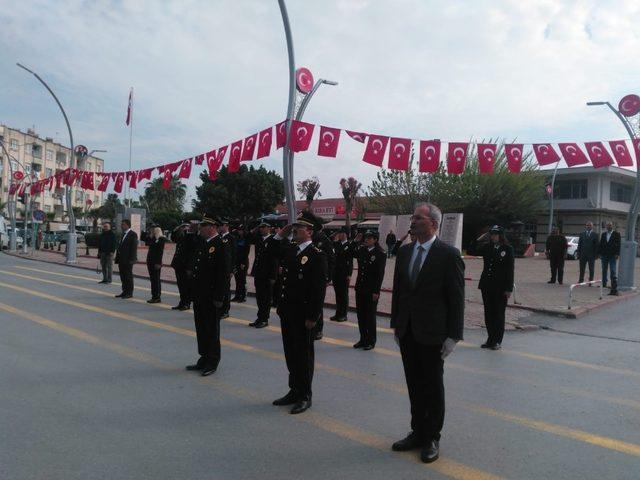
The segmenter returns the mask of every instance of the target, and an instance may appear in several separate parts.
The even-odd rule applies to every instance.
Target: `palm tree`
[[[187,188],[175,174],[171,179],[168,190],[163,188],[163,177],[156,178],[146,185],[144,195],[141,196],[141,204],[145,205],[150,212],[169,211],[175,211],[182,212],[184,200],[186,196]]]
[[[302,195],[305,200],[307,204],[307,209],[311,210],[312,203],[317,194],[318,198],[322,194],[319,192],[320,184],[318,177],[314,175],[314,177],[297,182],[297,191]]]
[[[355,202],[355,200],[362,185],[361,183],[357,181],[354,177],[350,177],[347,179],[343,178],[339,181],[343,196],[345,200],[345,206],[346,224],[347,228],[351,228],[351,211]]]

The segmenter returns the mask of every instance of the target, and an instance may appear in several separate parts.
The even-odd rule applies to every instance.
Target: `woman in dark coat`
[[[162,229],[157,226],[152,226],[150,234],[146,242],[148,247],[148,251],[146,261],[148,271],[151,285],[152,298],[146,302],[150,303],[161,303],[161,272],[164,248],[166,239],[163,235]]]
[[[468,250],[471,255],[479,255],[483,256],[484,266],[478,287],[481,291],[484,307],[485,324],[488,334],[488,339],[481,347],[499,351],[503,339],[505,324],[505,313],[508,300],[513,292],[514,278],[514,251],[507,240],[501,227],[494,225],[489,231],[477,239]]]

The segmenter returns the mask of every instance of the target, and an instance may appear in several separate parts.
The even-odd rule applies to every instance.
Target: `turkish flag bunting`
[[[345,130],[348,135],[353,139],[361,143],[364,143],[368,135],[365,133],[361,132],[357,132],[346,130]]]
[[[600,168],[612,165],[614,163],[613,159],[604,146],[602,142],[585,142],[585,146],[590,159],[595,169],[596,168]]]
[[[553,149],[552,145],[547,143],[548,144],[534,144],[532,145],[534,153],[538,162],[542,166],[552,164],[558,162],[560,158],[556,151]]]
[[[258,142],[257,159],[263,158],[269,156],[271,148],[273,137],[272,130],[273,132],[273,126],[263,130],[259,133]]]
[[[69,186],[72,184],[71,177],[71,170],[72,169],[68,168],[63,171],[62,180],[63,180],[63,184]]]
[[[640,160],[640,139],[635,139],[631,141],[633,142],[632,143],[636,159],[636,165]]]
[[[493,173],[496,158],[497,144],[477,144],[477,150],[479,166],[479,172],[482,174],[488,174]]]
[[[163,174],[163,180],[162,187],[165,191],[166,190],[170,189],[171,183],[172,177],[173,179],[173,174],[170,169],[165,169],[165,170]]]
[[[138,174],[138,172],[134,171],[127,171],[126,174],[126,178],[129,182],[129,187],[135,189],[137,188]]]
[[[437,171],[439,167],[441,145],[439,141],[435,140],[431,140],[427,141],[421,141],[420,144],[419,167],[419,171],[423,173],[433,173]]]
[[[21,183],[19,187],[17,193],[18,196],[22,196],[25,193],[26,185],[25,183]]]
[[[462,174],[465,167],[468,143],[458,142],[452,142],[448,144],[447,163],[447,171],[451,174]]]
[[[253,160],[254,153],[258,134],[255,134],[248,137],[244,140],[244,144],[241,156],[241,161],[249,161]]]
[[[576,143],[559,143],[558,145],[564,159],[567,164],[567,166],[571,167],[575,166],[589,163],[589,160],[584,153],[579,147]]]
[[[102,174],[102,177],[99,185],[97,189],[99,191],[103,192],[107,190],[110,179],[111,178],[109,174]]]
[[[80,177],[82,172],[79,170],[75,169],[71,169],[70,171],[69,180],[69,185],[71,186],[75,184],[78,180]]]
[[[370,135],[366,146],[362,160],[367,163],[380,167],[382,165],[387,145],[389,141],[389,137],[376,135]]]
[[[624,140],[618,141],[610,141],[609,144],[614,156],[617,163],[619,167],[630,166],[634,166],[633,160],[628,149]]]
[[[34,196],[35,195],[36,195],[38,191],[37,186],[38,188],[38,183],[34,183],[30,184],[30,195]]]
[[[116,175],[114,187],[114,192],[119,193],[123,192],[122,191],[124,181],[125,173],[123,172],[118,172]]]
[[[321,126],[320,131],[317,156],[336,158],[337,152],[341,130],[336,128]]]
[[[182,161],[181,168],[180,166],[179,178],[186,179],[190,178],[192,166],[192,162],[193,160],[194,159],[190,158]]]
[[[231,148],[228,163],[228,172],[233,173],[238,171],[240,166],[240,162],[242,146],[242,140],[235,142],[231,144]]]
[[[388,168],[390,169],[406,171],[408,170],[412,143],[411,139],[390,137],[390,142],[388,158]]]
[[[50,192],[53,189],[54,183],[55,178],[52,176],[48,178],[47,185]]]
[[[81,182],[81,188],[82,188],[86,190],[94,190],[94,176],[93,172],[91,172],[85,171],[87,172],[83,172]]]
[[[150,180],[153,172],[154,168],[150,168],[146,169],[138,170],[137,181],[140,182],[144,180]]]
[[[505,155],[507,159],[507,166],[510,172],[515,173],[520,173],[522,165],[523,153],[523,144],[505,144]]]
[[[9,191],[9,195],[13,195],[16,191],[18,187],[18,185],[13,183],[10,186]]]
[[[209,179],[213,181],[216,180],[216,173],[219,169],[224,159],[228,146],[224,146],[217,150],[212,150],[206,154],[207,160],[207,164],[209,175]]]
[[[204,163],[205,159],[205,154],[200,154],[196,156],[195,157],[195,164],[197,165],[201,165]]]
[[[299,152],[308,150],[315,125],[309,123],[293,120],[292,122],[289,139],[289,148],[294,152]]]
[[[286,131],[286,126],[287,122],[284,121],[276,125],[276,149],[280,149],[286,145],[287,136]]]
[[[62,188],[63,184],[63,182],[64,172],[57,172],[55,175],[56,189],[58,189]]]
[[[120,172],[113,172],[109,175],[111,175],[112,180],[116,180],[119,173]],[[163,167],[165,166],[161,167],[159,168],[165,168]]]

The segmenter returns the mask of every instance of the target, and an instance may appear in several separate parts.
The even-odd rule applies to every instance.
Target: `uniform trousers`
[[[503,291],[483,289],[481,291],[483,300],[485,324],[488,335],[487,343],[491,345],[502,343],[505,327],[505,314],[507,303],[507,299]]]
[[[258,310],[257,319],[260,321],[268,322],[269,318],[272,299],[272,282],[267,278],[258,278],[254,277],[254,283],[256,295],[256,299]]]
[[[333,280],[333,287],[335,292],[336,306],[336,316],[342,318],[347,317],[348,302],[349,304],[348,290],[349,286],[345,275],[334,275]]]
[[[444,362],[441,357],[441,345],[425,345],[418,342],[414,337],[409,324],[404,336],[399,341],[405,375],[411,406],[411,428],[425,443],[432,440],[439,441],[442,428],[444,423],[445,409],[445,395],[443,379],[443,368]]]
[[[565,260],[564,255],[556,256],[558,255],[550,255],[549,259],[550,263],[551,275],[551,281],[555,282],[557,278],[558,283],[563,283],[564,264]]]
[[[234,295],[236,299],[246,299],[246,268],[244,269],[237,267],[234,273],[235,283],[235,295]]]
[[[312,393],[312,382],[314,370],[314,330],[308,330],[305,326],[305,319],[298,312],[304,310],[303,306],[290,305],[280,307],[278,311],[281,321],[281,332],[286,363],[289,373],[288,386],[302,399],[311,399]]]
[[[111,283],[112,281],[113,257],[113,253],[100,253],[100,263],[103,277],[103,281]]]
[[[133,263],[120,263],[118,269],[119,267],[119,275],[121,280],[122,290],[123,294],[132,295],[134,290],[133,267]]]
[[[195,324],[197,339],[198,353],[203,359],[204,365],[217,368],[221,358],[220,335],[220,310],[215,307],[214,302],[210,293],[196,293],[194,296],[193,307]]]
[[[593,281],[594,277],[595,260],[595,256],[585,257],[581,255],[579,258],[579,283],[582,283],[584,280],[585,271],[587,263],[589,267],[589,281]]]
[[[147,267],[151,286],[151,290],[152,298],[157,299],[161,298],[161,268],[159,269],[155,268],[155,265],[151,264],[147,264]]]
[[[373,292],[356,288],[356,304],[358,325],[360,334],[360,341],[367,345],[375,345],[377,340],[376,321],[376,313],[378,301],[373,299]]]
[[[175,272],[176,280],[179,292],[180,298],[179,304],[183,306],[189,306],[191,303],[191,281],[188,274],[186,269],[179,267],[178,268],[174,268]]]

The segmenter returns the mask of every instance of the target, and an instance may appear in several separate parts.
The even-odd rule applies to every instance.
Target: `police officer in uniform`
[[[335,252],[333,243],[322,230],[322,220],[318,219],[312,238],[313,245],[325,253],[327,264],[327,276],[326,281],[328,286],[331,282],[335,266]],[[323,336],[323,331],[324,321],[323,316],[321,313],[316,329],[314,340],[320,340]]]
[[[334,316],[330,317],[330,321],[343,322],[347,320],[347,313],[349,301],[349,285],[353,270],[353,257],[349,251],[350,243],[348,239],[349,228],[345,227],[341,227],[340,231],[336,235],[336,239],[333,244],[335,253],[335,265],[332,278],[333,287],[335,292],[336,306],[336,312]]]
[[[374,348],[377,340],[376,321],[377,305],[384,276],[387,256],[378,243],[378,231],[367,231],[364,236],[364,244],[359,243],[363,234],[358,235],[355,242],[350,246],[351,255],[358,260],[358,273],[355,286],[357,315],[360,334],[360,340],[352,346],[357,349],[361,348],[365,350],[370,350]]]
[[[255,247],[255,256],[251,274],[253,275],[258,309],[257,319],[248,325],[257,328],[263,328],[267,326],[269,321],[272,298],[273,286],[276,280],[278,265],[277,260],[269,246],[273,237],[271,234],[271,226],[267,223],[263,221],[252,233],[251,240]]]
[[[230,232],[229,223],[229,219],[225,218],[220,218],[221,225],[219,229],[219,234],[223,243],[225,243],[231,259],[231,271],[233,271],[236,261],[236,239]],[[229,317],[230,303],[230,281],[229,284],[229,288],[226,292],[221,314],[221,318],[225,318]]]
[[[209,216],[204,216],[200,224],[200,240],[197,247],[191,268],[192,272],[192,284],[194,315],[199,358],[195,364],[189,365],[185,369],[192,371],[200,371],[202,376],[207,376],[215,373],[221,358],[220,343],[220,320],[225,294],[228,290],[231,267],[231,260],[228,244],[218,234],[218,228],[222,223]]]
[[[235,264],[233,266],[233,270],[235,281],[235,294],[231,301],[234,302],[242,303],[246,301],[246,280],[249,261],[249,256],[250,244],[245,233],[244,227],[241,223],[237,228],[234,233],[236,244]]]
[[[274,238],[273,245],[281,262],[283,273],[282,278],[283,282],[281,297],[278,305],[285,358],[289,374],[289,391],[285,396],[274,401],[273,404],[278,406],[293,405],[290,414],[302,413],[312,406],[312,382],[314,367],[314,331],[318,320],[322,313],[326,289],[327,265],[325,254],[312,243],[314,229],[321,225],[321,220],[305,210],[292,225],[288,225]],[[290,232],[293,232],[293,243],[286,240]]]
[[[559,284],[562,285],[563,281],[564,265],[568,247],[567,238],[559,233],[559,229],[557,227],[553,227],[551,232],[546,241],[545,250],[550,262],[551,278],[547,283],[554,284],[557,278]]]
[[[190,223],[183,223],[174,230],[172,234],[172,239],[175,243],[175,251],[171,262],[171,266],[175,272],[176,280],[180,296],[180,300],[177,306],[172,307],[172,310],[189,310],[191,302],[190,285],[191,282],[189,268],[195,248],[195,244],[197,237],[193,230],[197,229],[197,222],[193,228]]]
[[[513,290],[514,280],[514,253],[513,249],[505,237],[503,229],[497,225],[493,225],[489,231],[477,239],[469,248],[469,253],[473,255],[479,255],[483,257],[484,266],[478,287],[481,291],[483,300],[484,308],[485,323],[489,339],[480,347],[499,351],[503,339],[505,324],[505,313],[508,300]]]

